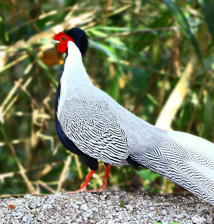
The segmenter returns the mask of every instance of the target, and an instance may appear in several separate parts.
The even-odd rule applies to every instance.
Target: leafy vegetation
[[[57,1],[42,0],[28,1],[9,1],[3,0],[0,4],[1,15],[0,20],[0,56],[0,87],[1,91],[0,102],[0,194],[21,194],[29,192],[35,194],[74,190],[80,186],[88,171],[87,166],[79,161],[78,157],[65,150],[58,140],[55,129],[54,116],[54,105],[57,81],[59,77],[63,61],[63,56],[57,52],[54,45],[48,42],[47,38],[52,38],[54,34],[76,26],[85,30],[89,38],[89,49],[83,61],[94,84],[108,93],[123,106],[148,122],[163,128],[171,128],[200,136],[214,142],[213,102],[214,98],[214,68],[213,23],[214,5],[213,0],[189,1],[155,0],[123,0],[117,1],[89,0],[75,1],[71,0]],[[144,189],[154,192],[171,192],[176,189],[174,184],[168,182],[161,177],[147,170],[136,171],[129,167],[118,168],[113,166],[109,180],[109,186],[116,186],[120,188],[136,187],[136,180]],[[97,188],[102,182],[104,166],[100,162],[100,169],[91,182],[91,188]]]

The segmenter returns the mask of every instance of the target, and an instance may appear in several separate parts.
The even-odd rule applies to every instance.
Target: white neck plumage
[[[80,85],[84,84],[85,85],[91,83],[89,78],[88,74],[87,74],[83,64],[82,59],[81,53],[79,49],[75,44],[74,42],[70,41],[68,43],[68,52],[67,56],[65,60],[64,66],[64,70],[60,81],[61,85],[67,84],[65,83],[70,83],[72,87],[73,86],[76,85]]]
[[[60,114],[62,107],[63,106],[65,101],[71,99],[77,88],[84,88],[84,87],[92,85],[92,84],[83,64],[82,59],[81,53],[78,47],[73,42],[69,41],[68,44],[68,52],[67,56],[65,60],[63,73],[62,73],[60,81],[61,88],[58,106],[57,114]]]

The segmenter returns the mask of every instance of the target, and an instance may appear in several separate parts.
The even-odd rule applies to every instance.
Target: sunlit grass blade
[[[51,73],[48,68],[36,54],[37,53],[35,53],[30,49],[28,47],[28,50],[30,53],[34,58],[38,64],[43,70],[47,76],[56,87],[58,84],[58,83]]]
[[[3,44],[6,44],[7,45],[9,41],[9,37],[6,31],[4,24],[3,18],[0,16],[0,40],[2,40]]]
[[[150,101],[155,105],[159,107],[161,107],[161,106],[158,102],[151,94],[147,93],[147,96]]]
[[[111,26],[113,27],[105,26],[97,26],[96,29],[98,29],[108,31],[114,31],[119,32],[126,31],[130,31],[130,28],[128,27],[118,27],[114,26],[116,27]]]
[[[101,51],[114,61],[117,61],[117,59],[114,53],[113,53],[111,48],[110,47],[100,43],[90,40],[89,39],[89,43],[90,47],[97,49]]]
[[[109,95],[116,100],[118,99],[119,91],[119,76],[118,71],[114,76],[112,82],[108,91]]]
[[[102,43],[95,42],[91,40],[89,42],[91,47],[92,47],[101,51],[108,56],[111,60],[117,64],[117,69],[114,69],[119,71],[115,71],[114,77],[113,77],[111,85],[109,87],[108,91],[109,95],[110,95],[116,100],[118,99],[119,91],[119,76],[123,74],[123,71],[121,66],[118,62],[118,59],[115,50],[110,46],[108,46]]]

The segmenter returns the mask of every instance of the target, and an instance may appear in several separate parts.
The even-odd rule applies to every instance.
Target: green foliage
[[[71,28],[70,24],[83,28],[89,37],[89,48],[84,60],[85,66],[94,84],[109,94],[122,105],[151,124],[155,123],[166,101],[181,78],[174,75],[175,70],[183,74],[193,57],[200,58],[194,68],[190,83],[188,92],[172,123],[174,129],[202,136],[210,141],[214,141],[213,105],[214,97],[213,85],[214,81],[213,69],[214,65],[214,45],[210,38],[214,39],[213,26],[214,5],[212,0],[202,0],[198,3],[192,0],[186,1],[155,0],[137,1],[59,1],[54,4],[48,0],[43,2],[37,1],[20,1],[18,5],[13,1],[4,1],[0,3],[1,14],[0,21],[0,68],[0,154],[0,194],[53,193],[60,191],[76,190],[81,184],[88,171],[87,166],[80,160],[65,150],[58,140],[55,129],[54,116],[54,109],[56,89],[62,66],[63,58],[56,50],[54,45],[49,44],[46,38],[53,38],[54,33]],[[143,169],[136,171],[129,167],[112,167],[108,185],[123,188],[130,186],[137,186],[134,180],[136,176],[143,181],[138,181],[137,185],[149,191],[156,192],[171,192],[172,186],[161,177],[148,170]],[[104,167],[101,165],[96,177],[91,182],[91,188],[98,188],[102,183]]]
[[[204,124],[203,137],[206,138],[211,138],[212,134],[212,127],[213,123],[209,121],[213,121],[213,108],[211,96],[210,92],[207,92],[207,95],[205,97],[205,102],[204,119]]]
[[[173,16],[177,22],[179,24],[187,39],[189,39],[193,46],[195,50],[195,51],[199,58],[201,62],[202,63],[203,63],[199,47],[195,37],[192,32],[188,22],[187,19],[182,11],[173,1],[169,0],[163,0],[166,4]]]
[[[40,67],[41,67],[43,71],[44,71],[47,76],[55,86],[56,88],[58,84],[58,83],[54,77],[52,75],[48,68],[38,56],[30,49],[27,50],[30,52],[30,53],[34,58],[39,66]]]
[[[9,40],[9,37],[6,31],[4,23],[2,17],[0,17],[0,28],[1,32],[0,33],[1,37],[0,38],[4,44],[8,44]]]
[[[213,19],[214,5],[214,1],[212,0],[201,0],[202,12],[203,13],[206,20],[207,24],[209,28],[209,30],[212,36],[214,42],[214,26]]]
[[[143,179],[144,183],[143,184],[143,188],[146,190],[148,190],[152,192],[157,191],[157,188],[153,187],[151,187],[156,179],[161,177],[160,176],[160,175],[157,174],[152,172],[153,171],[147,170],[142,170],[138,171],[139,176]]]

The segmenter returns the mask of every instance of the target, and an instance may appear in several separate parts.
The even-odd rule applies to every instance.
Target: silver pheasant
[[[190,134],[168,130],[163,130],[152,125],[139,118],[120,105],[107,94],[93,85],[89,78],[82,61],[82,53],[81,44],[77,41],[85,32],[75,27],[72,32],[61,33],[55,36],[54,39],[59,42],[58,49],[61,53],[66,52],[66,56],[58,90],[56,106],[56,116],[59,138],[68,149],[84,157],[90,168],[90,159],[94,161],[100,160],[106,164],[117,166],[128,165],[141,165],[159,174],[176,183],[200,198],[214,205],[214,144],[208,141]],[[65,50],[60,50],[61,44],[66,45]],[[73,31],[79,35],[71,36]],[[92,170],[97,170],[97,165],[95,168],[91,167]],[[72,148],[69,144],[73,144]]]

